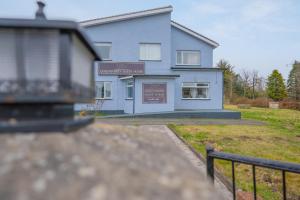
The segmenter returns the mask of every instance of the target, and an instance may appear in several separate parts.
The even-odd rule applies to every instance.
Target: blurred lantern
[[[94,62],[101,60],[86,36],[76,22],[70,21],[47,20],[43,12],[44,2],[38,1],[39,8],[36,14],[36,19],[32,20],[24,19],[0,19],[0,120],[0,132],[57,131],[67,131],[71,129],[76,128],[91,122],[92,118],[79,119],[74,117],[74,102],[89,103],[94,100],[94,83],[93,68]]]

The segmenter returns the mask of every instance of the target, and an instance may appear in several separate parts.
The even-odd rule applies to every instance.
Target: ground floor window
[[[96,98],[99,99],[111,99],[112,97],[112,91],[111,91],[112,89],[111,82],[98,81],[97,83],[96,81]]]
[[[185,99],[208,99],[209,97],[209,83],[191,82],[186,82],[182,83],[182,98]]]
[[[128,81],[126,84],[126,99],[133,99],[133,81]]]

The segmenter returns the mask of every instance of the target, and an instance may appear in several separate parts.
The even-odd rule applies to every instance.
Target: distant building
[[[84,21],[79,24],[86,29],[87,34],[91,38],[103,61],[95,64],[95,76],[96,98],[101,110],[108,112],[133,113],[164,112],[178,110],[223,109],[223,74],[221,70],[217,68],[213,68],[213,50],[220,45],[216,42],[186,27],[171,20],[172,6],[148,10]],[[88,109],[86,104],[79,104],[75,109]]]

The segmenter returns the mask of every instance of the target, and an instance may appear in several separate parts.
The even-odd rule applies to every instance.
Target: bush
[[[237,97],[233,99],[232,98],[232,103],[236,105],[247,105],[247,104],[252,106],[255,107],[260,107],[267,108],[269,105],[269,100],[268,98],[264,98],[262,97],[254,99],[250,99],[245,97]]]
[[[288,109],[300,110],[300,102],[298,102],[294,100],[288,99],[283,99],[285,100],[281,101],[279,106],[281,107],[279,108]]]
[[[86,116],[87,116],[87,111],[83,110],[79,112],[79,116],[83,116],[81,117]]]
[[[265,108],[269,107],[269,99],[265,98],[261,98],[263,97],[259,98],[258,98],[251,100],[251,106],[256,107],[260,107]]]
[[[249,99],[245,97],[236,97],[232,99],[231,102],[231,103],[236,105],[239,104],[251,104],[251,99]]]

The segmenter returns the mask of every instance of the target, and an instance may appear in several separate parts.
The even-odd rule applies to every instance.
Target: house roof
[[[217,47],[220,45],[216,42],[204,36],[203,35],[196,32],[178,23],[174,21],[171,21],[171,24],[172,26],[177,28],[184,32],[201,40],[211,45],[216,48]]]
[[[98,25],[108,23],[119,21],[127,20],[130,19],[137,18],[154,15],[165,13],[172,12],[173,8],[172,6],[165,6],[167,7],[162,7],[146,10],[136,12],[132,12],[123,14],[106,17],[102,18],[98,18],[84,21],[81,21],[80,24],[81,26],[86,27]]]
[[[104,24],[109,23],[126,20],[137,18],[165,13],[172,12],[174,7],[170,6],[165,6],[167,7],[162,7],[146,10],[136,12],[132,12],[123,14],[117,15],[101,18],[94,19],[83,21],[80,22],[80,25],[84,27],[89,27]],[[214,47],[215,48],[219,46],[220,45],[216,42],[192,30],[174,21],[171,21],[171,26],[175,27],[196,38],[201,40]]]

